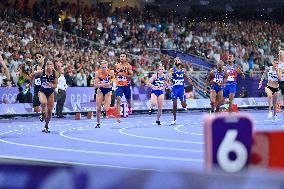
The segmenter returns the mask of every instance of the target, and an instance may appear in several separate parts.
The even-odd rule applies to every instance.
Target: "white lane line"
[[[56,124],[53,126],[59,126],[60,127],[65,126],[67,125]]]
[[[67,132],[68,131],[67,130],[60,132],[59,135],[65,138],[66,138],[79,141],[95,143],[100,144],[114,145],[118,146],[133,147],[139,148],[152,149],[164,150],[175,151],[195,152],[199,153],[203,153],[203,151],[201,150],[193,150],[189,149],[175,148],[162,147],[154,146],[136,145],[132,144],[122,143],[109,142],[103,141],[92,140],[77,138],[68,136],[63,133]]]
[[[11,126],[8,126],[8,128],[11,128]]]
[[[203,134],[199,133],[195,133],[191,132],[183,131],[178,128],[183,127],[185,126],[183,125],[179,125],[174,128],[174,129],[179,132],[192,135],[203,136]]]
[[[6,159],[19,160],[31,161],[41,163],[52,163],[69,165],[84,166],[100,167],[117,168],[124,169],[137,170],[154,171],[160,171],[162,170],[154,169],[147,169],[139,168],[129,167],[113,165],[105,164],[94,164],[84,163],[69,161],[62,161],[46,159],[36,158],[31,158],[15,156],[2,156],[1,154],[0,158]]]
[[[13,142],[1,139],[0,138],[0,142],[1,142],[13,145],[28,147],[35,148],[50,150],[61,151],[67,152],[84,153],[88,154],[105,155],[111,156],[130,157],[136,158],[153,159],[168,160],[173,161],[192,162],[203,162],[203,160],[198,158],[198,159],[191,158],[171,157],[167,156],[163,156],[143,155],[139,154],[123,153],[116,153],[100,151],[93,151],[77,149],[64,148],[54,147],[50,147],[38,145],[26,144]]]
[[[132,126],[130,127],[126,127],[119,129],[119,133],[123,134],[124,135],[140,138],[148,139],[153,140],[165,141],[172,142],[183,143],[194,144],[198,144],[202,145],[205,143],[201,142],[189,141],[179,140],[167,139],[163,138],[149,137],[137,135],[127,133],[122,130],[124,130],[132,128],[136,128],[136,126]]]

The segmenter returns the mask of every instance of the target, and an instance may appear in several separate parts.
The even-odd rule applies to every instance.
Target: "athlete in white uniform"
[[[279,83],[279,88],[280,88],[283,99],[284,101],[284,48],[282,49],[280,49],[279,54],[279,60],[278,69],[279,67],[282,71],[282,78],[280,78]]]
[[[263,74],[259,84],[259,89],[261,88],[263,80],[266,74],[267,74],[268,81],[267,83],[267,87],[265,87],[265,91],[267,94],[269,106],[269,111],[268,118],[273,118],[273,120],[275,120],[277,119],[276,112],[276,107],[278,95],[279,88],[279,84],[278,82],[281,77],[282,79],[282,70],[278,68],[278,61],[274,60],[276,61],[273,61],[272,66],[268,67]],[[271,111],[271,110],[273,104],[273,111],[274,109],[273,115]]]

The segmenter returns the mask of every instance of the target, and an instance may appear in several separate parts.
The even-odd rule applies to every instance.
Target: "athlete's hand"
[[[53,84],[49,82],[46,82],[46,84],[47,86],[52,88],[53,86]]]

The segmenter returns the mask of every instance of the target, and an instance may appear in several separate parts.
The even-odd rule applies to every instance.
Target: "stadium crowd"
[[[63,66],[68,86],[90,86],[100,59],[106,59],[111,67],[116,63],[118,53],[124,52],[129,54],[129,59],[134,71],[134,76],[132,80],[132,85],[145,85],[145,78],[149,77],[149,72],[154,70],[161,61],[167,70],[172,66],[170,56],[160,53],[159,49],[173,49],[205,58],[214,62],[222,61],[226,62],[226,58],[229,53],[233,53],[236,58],[236,63],[241,65],[244,71],[250,72],[262,70],[266,65],[270,64],[272,58],[284,41],[284,26],[271,22],[251,20],[247,21],[239,20],[201,20],[177,16],[164,17],[155,11],[146,11],[142,12],[135,8],[126,7],[110,12],[92,7],[83,6],[79,7],[74,4],[66,3],[43,2],[33,4],[32,10],[23,5],[6,5],[1,7],[0,53],[2,54],[3,60],[0,71],[0,86],[21,85],[23,75],[31,71],[36,52],[42,52],[48,58],[55,61],[58,67]]]

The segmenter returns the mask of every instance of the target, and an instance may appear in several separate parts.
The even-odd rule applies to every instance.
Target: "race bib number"
[[[216,83],[222,83],[224,81],[222,79],[218,78],[214,78],[213,82],[214,81]]]
[[[228,76],[228,81],[235,81],[235,80],[234,76]]]
[[[35,85],[41,85],[41,80],[42,79],[39,78],[35,79]]]
[[[174,80],[174,85],[184,85],[184,81],[182,80]]]
[[[120,76],[116,79],[119,81],[124,81],[122,82],[128,81],[126,77],[122,76]]]

